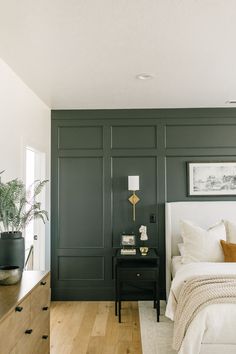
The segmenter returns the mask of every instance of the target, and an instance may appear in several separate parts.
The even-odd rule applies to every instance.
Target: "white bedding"
[[[190,325],[183,341],[179,354],[199,354],[201,349],[201,343],[218,343],[236,344],[236,337],[235,333],[236,323],[236,304],[212,304],[203,309],[194,319]],[[173,320],[175,313],[178,300],[178,295],[182,286],[185,281],[193,276],[199,275],[220,274],[236,274],[236,263],[210,263],[200,262],[198,263],[191,263],[182,265],[178,270],[172,282],[166,310],[166,316]]]
[[[183,264],[182,263],[182,257],[180,256],[173,256],[171,262],[171,270],[172,278],[174,278],[176,274],[176,273],[180,268]]]

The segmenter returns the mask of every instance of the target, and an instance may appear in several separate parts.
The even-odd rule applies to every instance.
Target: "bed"
[[[236,275],[236,263],[205,263],[205,262],[185,264],[182,265],[177,258],[173,267],[172,257],[179,257],[178,243],[181,242],[180,229],[180,219],[188,220],[204,229],[206,229],[223,219],[236,223],[236,201],[218,201],[216,202],[180,202],[166,203],[166,287],[168,303],[167,306],[167,316],[173,319],[173,309],[171,299],[175,291],[177,293],[186,280],[193,275],[216,274],[229,274]],[[235,333],[236,323],[236,304],[230,303],[218,303],[209,305],[200,311],[191,323],[187,331],[178,354],[236,354],[236,337]],[[175,275],[172,282],[172,274]]]

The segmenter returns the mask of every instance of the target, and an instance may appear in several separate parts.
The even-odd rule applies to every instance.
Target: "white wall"
[[[50,178],[50,108],[43,103],[34,93],[10,68],[5,62],[0,59],[0,171],[5,170],[2,176],[3,181],[18,177],[24,180],[25,174],[25,147],[28,145],[46,153],[46,170],[47,178]],[[46,268],[49,268],[50,243],[49,226],[48,224],[46,239]],[[47,198],[46,207],[49,212],[50,209],[50,197],[49,186],[47,186]]]

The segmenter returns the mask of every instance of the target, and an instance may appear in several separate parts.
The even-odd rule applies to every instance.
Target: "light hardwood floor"
[[[114,302],[84,302],[70,301],[68,302],[52,302],[51,307],[51,354],[142,354],[138,306],[137,302],[122,302],[122,323],[118,323],[117,317],[114,314]]]

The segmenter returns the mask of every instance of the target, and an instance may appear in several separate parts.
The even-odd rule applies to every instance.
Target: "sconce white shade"
[[[128,176],[128,190],[131,191],[135,191],[139,190],[139,176]]]

